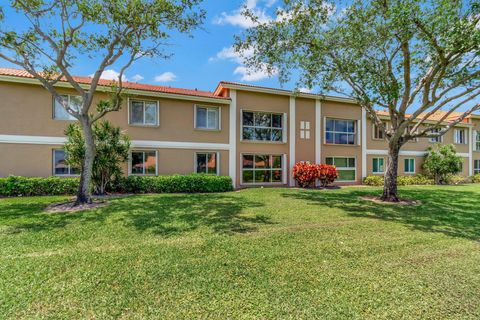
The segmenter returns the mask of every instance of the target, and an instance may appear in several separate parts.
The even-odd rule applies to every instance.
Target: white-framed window
[[[474,160],[474,174],[480,174],[480,160]]]
[[[465,129],[455,129],[454,132],[454,143],[457,144],[467,144]]]
[[[63,101],[67,103],[70,108],[76,111],[79,111],[82,105],[82,100],[81,96],[71,95],[61,95],[60,97],[62,100],[61,102],[54,98],[53,118],[56,120],[76,120],[76,118],[69,114],[63,106]]]
[[[159,126],[159,106],[158,101],[135,100],[131,99],[129,102],[129,125],[152,126]]]
[[[64,149],[54,149],[53,152],[53,174],[56,176],[65,176],[76,175],[80,174],[80,170],[78,168],[74,168],[70,166],[67,162],[67,155]]]
[[[326,157],[326,164],[335,166],[339,174],[338,181],[349,182],[356,181],[356,157]]]
[[[284,114],[277,113],[246,111],[242,111],[242,141],[255,141],[278,142],[283,142],[285,137],[284,130]]]
[[[429,142],[434,143],[439,143],[443,142],[443,136],[439,136],[437,137],[429,138]],[[437,133],[441,131],[441,129],[439,128],[434,128],[436,129],[431,129],[430,132],[433,133]]]
[[[195,105],[195,129],[216,130],[220,130],[220,107],[209,107],[205,106]]]
[[[325,125],[325,144],[341,144],[354,145],[356,142],[356,120],[346,120],[340,119],[326,118]]]
[[[404,173],[415,173],[415,159],[413,158],[408,158],[404,159]]]
[[[134,150],[130,152],[129,167],[129,175],[158,175],[157,164],[157,151],[153,150]]]
[[[198,173],[212,174],[219,175],[219,154],[216,152],[196,152],[195,155],[195,172]]]
[[[306,140],[310,139],[310,121],[300,121],[300,139],[306,139]]]
[[[372,136],[374,140],[384,140],[385,138],[385,134],[384,130],[380,128],[375,124],[374,123],[372,128],[373,130]],[[386,129],[387,124],[385,122],[384,125]]]
[[[480,151],[480,131],[476,131],[475,138],[475,149],[476,151]]]
[[[259,154],[242,154],[241,164],[242,166],[242,184],[262,184],[283,183],[284,167],[283,155]]]
[[[373,169],[373,173],[376,174],[380,174],[385,172],[385,159],[383,158],[373,158],[372,161]]]

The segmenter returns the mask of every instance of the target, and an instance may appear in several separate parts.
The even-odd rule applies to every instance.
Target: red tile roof
[[[123,88],[144,91],[156,92],[172,94],[202,97],[217,99],[222,100],[231,100],[227,97],[223,97],[216,95],[212,92],[193,89],[176,88],[164,86],[160,86],[130,82],[123,82]],[[27,78],[34,78],[31,74],[24,70],[17,69],[11,68],[0,68],[0,75]],[[78,83],[85,84],[90,84],[92,78],[88,77],[74,76],[74,78]],[[112,84],[112,80],[101,79],[99,82],[99,85],[104,86],[108,86]]]
[[[443,117],[448,112],[443,110],[439,110],[434,113],[428,117],[428,120],[434,121],[438,121],[443,118]],[[443,121],[448,122],[449,122],[453,121],[457,119],[462,115],[463,115],[463,112],[453,112]],[[377,114],[384,116],[389,117],[389,112],[385,111],[377,111]],[[469,123],[469,120],[470,116],[468,116],[461,122],[464,123]],[[418,118],[421,119],[427,113],[421,113]],[[406,117],[411,117],[411,115],[407,114]]]

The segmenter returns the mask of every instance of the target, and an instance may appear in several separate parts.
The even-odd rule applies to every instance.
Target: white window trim
[[[222,108],[218,106],[213,106],[198,104],[194,104],[194,129],[198,130],[209,131],[221,131],[221,118],[222,120],[221,114],[221,110]],[[217,120],[218,128],[213,128],[215,129],[210,128],[206,128],[198,127],[197,124],[197,109],[198,107],[207,109],[207,125],[208,123],[208,109],[215,109],[218,111],[217,114]]]
[[[480,174],[480,163],[480,159],[474,159],[473,162],[473,174]],[[479,165],[478,167],[475,167],[475,164],[478,163]]]
[[[336,165],[337,170],[350,170],[354,169],[355,173],[355,179],[353,180],[337,180],[337,182],[356,182],[357,180],[358,175],[357,174],[357,157],[353,156],[349,157],[350,156],[328,156],[326,157],[325,158],[325,164],[327,158],[333,158],[333,162],[335,162],[335,159],[339,159],[343,158],[344,159],[348,159],[352,158],[355,159],[355,167],[337,167]]]
[[[479,140],[480,132],[480,131],[474,130],[473,131],[473,138],[474,142],[473,147],[473,151],[480,151],[480,147],[479,149],[478,146],[480,143],[480,138]]]
[[[215,175],[219,176],[220,174],[220,152],[214,151],[196,151],[198,152],[194,152],[194,169],[193,173],[197,173],[197,168],[198,170],[197,163],[197,155],[200,154],[210,154],[214,153],[216,156],[216,171]]]
[[[324,118],[323,125],[324,130],[323,131],[323,141],[325,145],[342,146],[359,146],[360,144],[359,142],[360,136],[358,132],[359,122],[360,120],[341,118],[325,116]],[[355,144],[348,144],[328,143],[326,140],[326,133],[327,135],[326,125],[327,119],[337,120],[341,120],[352,121],[354,124],[354,132],[353,132],[355,138],[354,140]],[[345,133],[347,132],[328,131],[328,132],[339,133]],[[353,133],[348,133],[346,134],[351,134]]]
[[[464,145],[468,144],[466,130],[464,129],[454,129],[454,144]],[[463,130],[463,142],[458,141],[457,136],[457,132],[462,132]]]
[[[64,119],[56,118],[56,116],[55,107],[57,102],[54,96],[52,94],[52,100],[53,104],[52,111],[52,116],[53,120],[62,121],[71,121],[73,122],[78,120],[75,118],[67,112],[63,106],[62,107],[68,114],[68,115],[72,117],[74,119]],[[58,94],[61,96],[67,96],[68,98],[68,105],[70,105],[70,102],[71,96],[75,96],[80,97],[79,95],[63,94]]]
[[[443,143],[444,138],[443,140],[444,135],[434,138],[430,138],[428,139],[429,143]],[[442,130],[440,128],[438,129],[433,129],[429,131],[432,133],[437,133]],[[439,141],[434,141],[434,139],[439,139]]]
[[[158,169],[159,165],[158,152],[157,150],[141,149],[133,149],[135,150],[130,150],[129,154],[128,163],[128,176],[158,176]],[[136,174],[132,173],[132,153],[135,152],[143,152],[143,153],[147,152],[151,152],[154,151],[155,153],[156,163],[155,170],[155,174]]]
[[[416,159],[414,158],[404,158],[403,161],[404,171],[403,169],[404,174],[415,174],[416,172]],[[413,171],[408,171],[407,173],[405,166],[405,160],[413,160]]]
[[[78,174],[72,174],[71,171],[71,167],[72,166],[68,165],[69,169],[68,168],[69,173],[67,174],[56,174],[55,171],[55,164],[56,160],[55,155],[55,151],[62,150],[66,153],[64,149],[58,148],[54,148],[56,149],[52,149],[52,172],[53,176],[66,177],[77,177],[80,175]]]
[[[160,111],[159,102],[158,100],[144,99],[138,99],[128,98],[127,101],[128,104],[127,109],[128,124],[129,126],[142,127],[159,127],[160,125]],[[130,118],[131,110],[131,102],[134,102],[132,101],[143,102],[144,104],[143,110],[144,116],[144,121],[145,119],[145,102],[155,102],[156,104],[156,111],[157,117],[156,124],[143,124],[131,123],[131,116]]]
[[[385,157],[375,157],[373,158],[372,159],[372,173],[375,174],[384,174],[385,172]],[[374,171],[374,168],[373,163],[374,159],[377,159],[377,161],[380,159],[384,160],[383,161],[383,166],[384,170],[382,171]]]
[[[286,154],[270,153],[272,154],[266,153],[254,153],[246,152],[240,154],[240,183],[241,185],[250,186],[260,186],[283,185],[287,184],[287,165]],[[243,163],[243,156],[246,155],[253,155],[253,156],[257,155],[280,156],[281,156],[282,162],[282,182],[257,183],[256,182],[248,183],[244,182],[243,179],[243,170],[244,172]],[[247,171],[251,171],[256,169],[254,169],[248,168]],[[272,171],[275,169],[271,169]]]
[[[256,110],[244,109],[240,109],[240,141],[243,142],[249,143],[272,144],[283,144],[287,143],[288,139],[287,138],[287,127],[288,129],[287,122],[287,113],[276,112],[268,111]],[[243,113],[245,112],[260,113],[266,113],[273,114],[282,115],[282,141],[277,141],[257,140],[244,140],[243,137],[243,127],[244,129],[243,120]],[[281,129],[279,128],[269,127],[268,128],[273,129]],[[266,128],[268,127],[260,127],[261,128]]]
[[[372,140],[379,141],[385,141],[385,132],[383,132],[384,138],[375,138],[375,134],[377,125],[373,122],[372,123]],[[388,129],[388,123],[384,123],[386,129]]]

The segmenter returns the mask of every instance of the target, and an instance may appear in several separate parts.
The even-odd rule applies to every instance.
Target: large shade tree
[[[480,93],[480,6],[478,0],[356,0],[342,8],[336,3],[320,0],[284,0],[277,12],[277,17],[268,21],[260,21],[253,11],[243,10],[246,17],[258,23],[236,39],[236,48],[243,56],[248,67],[256,69],[261,68],[272,73],[278,73],[281,81],[286,82],[296,75],[299,86],[313,87],[318,85],[323,92],[335,91],[355,98],[376,126],[385,133],[389,151],[382,200],[387,201],[398,201],[396,178],[397,174],[399,151],[406,142],[421,137],[436,137],[442,135],[480,107],[478,97]],[[388,111],[390,125],[386,126],[378,114],[378,110]],[[446,111],[441,117],[432,122],[430,117],[440,110]]]
[[[203,22],[205,12],[197,7],[202,0],[12,0],[1,9],[0,42],[0,58],[24,69],[34,76],[53,96],[71,116],[77,119],[82,129],[85,140],[85,155],[81,168],[80,186],[77,195],[76,204],[91,203],[90,186],[95,149],[94,136],[92,130],[93,124],[109,112],[120,110],[124,73],[135,61],[144,57],[154,57],[165,58],[170,55],[164,49],[171,34],[189,33]],[[120,71],[117,79],[111,83],[111,98],[99,102],[92,109],[93,99],[103,72],[110,67],[116,67]],[[89,64],[94,71],[89,86],[83,86],[71,73],[80,58],[84,64]],[[76,108],[63,99],[57,85],[60,81],[68,83],[82,99],[81,105]],[[13,27],[9,19],[17,19],[17,27]],[[7,5],[10,16],[5,16]]]

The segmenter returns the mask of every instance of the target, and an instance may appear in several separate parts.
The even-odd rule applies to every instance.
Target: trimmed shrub
[[[338,177],[338,172],[335,166],[323,164],[319,164],[321,165],[317,165],[318,174],[317,178],[318,178],[322,186],[325,187],[334,182]]]
[[[55,195],[66,195],[75,194],[78,188],[79,182],[78,178],[47,177],[48,178],[30,177],[10,176],[6,178],[0,178],[0,196],[32,196]]]
[[[383,186],[384,184],[384,178],[383,176],[379,176],[374,175],[370,176],[364,177],[363,184],[370,186]]]
[[[467,177],[460,175],[452,174],[450,174],[445,177],[444,182],[447,184],[452,185],[465,184],[470,182],[470,179]]]
[[[233,190],[231,177],[225,176],[218,176],[202,174],[192,174],[190,175],[156,176],[149,177],[139,176],[120,177],[116,180],[111,191],[126,193],[200,193],[225,192]],[[78,188],[79,182],[79,178],[62,178],[58,177],[38,178],[11,176],[7,178],[0,178],[0,196],[34,196],[57,195],[71,195],[75,194]]]
[[[127,193],[202,193],[225,192],[233,190],[232,181],[230,177],[226,176],[219,176],[203,174],[191,174],[189,175],[153,176],[135,176],[123,177],[114,182],[115,191]]]
[[[470,181],[473,183],[480,183],[480,174],[476,174],[470,177]]]
[[[299,162],[294,165],[293,170],[293,177],[299,186],[303,188],[311,187],[317,178],[319,173],[317,165],[306,162]]]

